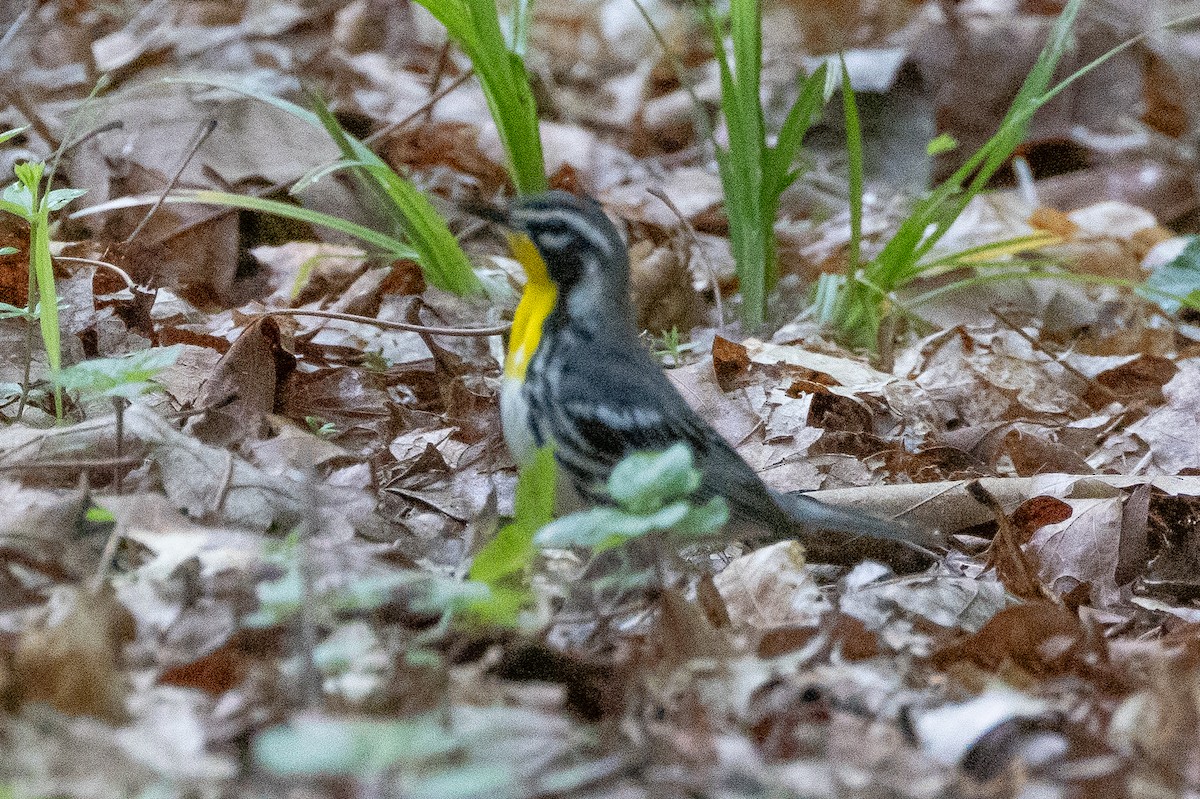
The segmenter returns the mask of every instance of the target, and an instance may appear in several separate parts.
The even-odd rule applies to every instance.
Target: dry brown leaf
[[[365,270],[366,254],[358,248],[313,242],[290,242],[277,246],[259,245],[249,252],[263,268],[266,291],[258,299],[269,307],[295,307],[327,297],[340,297],[353,280]]]
[[[1086,584],[1089,588],[1091,603],[1098,607],[1108,607],[1120,600],[1120,588],[1115,579],[1120,554],[1124,505],[1119,497],[1103,499],[1066,499],[1072,510],[1072,516],[1067,520],[1046,525],[1034,532],[1028,544],[1041,566],[1041,577],[1048,587],[1060,597]]]
[[[233,640],[193,662],[169,668],[163,671],[159,678],[160,684],[197,689],[213,695],[219,695],[234,688],[244,678],[247,668],[245,655]]]
[[[90,597],[79,593],[63,595],[66,603],[64,616],[28,630],[23,634],[12,662],[12,690],[22,703],[44,702],[67,715],[85,715],[118,723],[127,718],[125,700],[130,688],[121,666],[121,650],[124,643],[133,637],[132,618],[107,588]]]
[[[728,609],[731,620],[738,625],[746,625],[761,631],[784,627],[814,626],[824,614],[832,610],[832,605],[823,596],[812,575],[806,570],[803,547],[797,541],[783,541],[757,550],[732,561],[713,579]]]
[[[744,400],[726,395],[717,384],[711,361],[702,361],[698,363],[667,371],[667,375],[675,386],[692,407],[728,441],[736,446],[752,434],[762,423],[761,417],[750,408]]]
[[[273,316],[257,318],[246,327],[219,361],[213,374],[205,383],[199,401],[201,407],[221,405],[203,416],[190,426],[189,431],[204,441],[217,444],[228,444],[251,438],[260,438],[265,431],[263,418],[274,411],[277,403],[276,394],[278,387],[295,366],[295,358],[282,346],[280,326]]]
[[[943,648],[933,654],[932,663],[937,668],[969,676],[969,666],[988,674],[1003,676],[1007,681],[1019,685],[1055,676],[1072,675],[1096,681],[1102,689],[1110,690],[1121,686],[1121,682],[1107,666],[1108,659],[1104,642],[1090,635],[1075,613],[1060,605],[1047,602],[1032,602],[1007,608],[997,613],[975,634]]]
[[[1023,548],[1035,531],[1048,524],[1062,521],[1070,517],[1071,509],[1065,502],[1048,497],[1037,497],[1025,502],[1012,513],[1011,520],[1007,518],[997,503],[993,506],[993,512],[997,513],[997,533],[988,551],[988,566],[995,569],[997,577],[1015,596],[1028,600],[1053,598],[1038,577],[1039,565],[1037,558]],[[995,500],[989,497],[989,505]]]
[[[1200,465],[1200,409],[1194,400],[1200,393],[1200,361],[1191,359],[1177,362],[1178,371],[1162,389],[1166,404],[1153,410],[1144,418],[1129,426],[1128,431],[1146,444],[1151,464],[1157,472],[1164,474],[1177,474],[1186,469],[1194,468]]]
[[[279,387],[278,411],[297,424],[308,426],[310,417],[318,426],[327,423],[333,425],[333,432],[326,435],[329,440],[349,450],[360,453],[373,453],[382,450],[396,433],[397,423],[388,408],[392,401],[384,387],[385,381],[380,373],[356,368],[336,368],[290,373]]]

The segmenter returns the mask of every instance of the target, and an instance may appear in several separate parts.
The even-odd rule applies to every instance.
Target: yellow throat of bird
[[[514,314],[513,325],[504,368],[504,377],[522,380],[525,375],[529,362],[536,350],[541,336],[544,322],[554,308],[557,292],[554,284],[549,278],[546,265],[532,242],[525,235],[513,234],[509,236],[510,250],[525,272],[527,280],[522,296]]]

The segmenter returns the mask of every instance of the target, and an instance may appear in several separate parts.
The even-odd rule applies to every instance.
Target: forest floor
[[[717,107],[719,85],[709,37],[690,6],[646,3],[665,40],[659,43],[629,0],[541,2],[527,47],[551,184],[597,196],[631,242],[634,298],[646,343],[684,395],[769,483],[945,536],[936,564],[878,563],[849,543],[842,565],[810,563],[798,542],[694,548],[662,567],[653,593],[601,591],[582,551],[545,550],[525,568],[526,605],[509,624],[460,612],[487,592],[467,576],[473,559],[513,515],[518,473],[500,436],[498,403],[504,336],[432,334],[426,327],[505,329],[524,279],[497,229],[461,210],[470,199],[512,196],[499,138],[467,62],[423,8],[396,0],[48,1],[0,8],[0,129],[29,128],[0,146],[0,172],[26,160],[54,160],[54,187],[87,191],[51,217],[63,365],[75,368],[57,421],[50,359],[29,305],[30,225],[0,212],[0,363],[0,799],[11,797],[886,797],[1200,797],[1200,328],[1194,311],[1143,286],[1156,273],[1180,296],[1199,288],[1195,162],[1198,33],[1154,27],[1191,7],[1163,0],[1085,7],[1064,75],[1132,36],[1146,36],[1067,89],[1036,117],[1020,154],[1030,179],[1004,168],[931,253],[956,266],[901,293],[872,353],[848,349],[807,310],[817,276],[845,270],[852,233],[842,111],[837,99],[806,141],[804,175],[783,196],[777,226],[780,277],[764,329],[742,328],[720,179],[663,43],[691,70],[703,114]],[[1041,49],[1059,3],[778,3],[764,7],[764,97],[768,128],[776,130],[809,55],[845,52],[864,127],[863,254],[877,253],[918,195],[990,136]],[[381,258],[350,239],[260,213],[202,204],[147,205],[170,187],[276,197],[340,153],[326,132],[251,95],[309,103],[316,88],[345,128],[430,195],[471,257],[488,297],[467,300],[429,286],[414,262]],[[303,205],[376,229],[387,223],[342,173],[308,185]],[[1040,246],[1008,256],[1006,280],[977,281],[965,250],[1040,234]],[[926,147],[940,133],[959,146],[932,158]]]

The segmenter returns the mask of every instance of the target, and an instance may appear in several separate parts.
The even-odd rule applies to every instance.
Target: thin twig
[[[704,105],[701,100],[695,85],[689,77],[687,69],[678,53],[671,49],[664,35],[652,18],[641,0],[632,0],[635,6],[670,63],[682,87],[693,101],[694,121],[702,134],[702,138],[710,143],[715,150],[719,150],[713,127],[703,112]]]
[[[99,93],[107,89],[111,82],[107,73],[96,80],[89,94],[71,115],[61,143],[54,151],[45,176],[45,193],[50,191],[56,177],[61,160],[69,147],[76,146],[79,142],[75,140],[76,130],[83,120],[85,112],[91,107]]]
[[[33,315],[36,299],[36,285],[35,270],[31,268],[28,272],[27,305],[28,313],[25,318],[26,330],[24,354],[24,363],[21,384],[21,395],[16,414],[16,420],[20,421],[27,406],[31,387],[32,365],[35,323]]]
[[[92,129],[74,139],[67,142],[64,147],[64,151],[69,151],[106,132],[123,129],[124,125],[122,120],[111,120]]]
[[[3,52],[5,48],[11,41],[31,16],[37,4],[36,0],[28,0],[25,5],[24,9],[20,12],[7,31],[0,38],[0,52]]]
[[[114,524],[108,536],[89,586],[89,591],[93,594],[98,593],[102,588],[110,566],[116,555],[118,545],[124,540],[125,524]]]
[[[194,408],[165,414],[163,418],[174,421],[185,420],[197,416],[209,413],[228,406],[238,399],[238,392],[231,392],[213,402],[198,408]]]
[[[646,190],[666,205],[673,214],[677,217],[707,272],[713,288],[716,308],[718,315],[719,328],[724,328],[726,324],[721,290],[717,276],[711,263],[705,255],[694,226],[686,218],[670,197],[661,189],[657,187],[652,187]]]
[[[474,75],[474,69],[469,69],[429,97],[427,101],[415,110],[400,120],[389,124],[364,138],[363,143],[369,146],[380,139],[394,132],[407,126],[418,118],[427,114],[443,98],[461,86]]]
[[[277,309],[260,312],[255,316],[310,316],[372,325],[383,329],[398,330],[433,335],[468,337],[483,337],[507,334],[511,329],[511,323],[483,328],[462,328],[429,326],[384,320],[363,316],[331,311],[296,309]]]
[[[1041,353],[1069,373],[1105,394],[1111,401],[1120,401],[1120,397],[1110,389],[1066,362],[1061,360],[1045,349],[1042,343],[1024,331],[1022,327],[993,306],[988,310],[1003,324],[1029,343],[1035,350]]]
[[[134,229],[120,244],[128,245],[139,235],[146,225],[163,204],[167,196],[173,188],[188,165],[199,149],[216,128],[218,121],[214,118],[209,120],[200,127],[186,151],[185,155],[170,178],[157,199]]]
[[[451,38],[447,36],[439,52],[434,71],[431,77],[430,90],[436,92],[449,63],[449,57],[451,45]],[[424,112],[426,122],[431,121],[431,115],[432,107],[428,107]]]
[[[48,468],[90,469],[95,468],[124,467],[135,467],[144,462],[145,458],[131,456],[118,459],[110,458],[65,460],[57,461],[28,461],[10,464],[0,464],[0,471],[21,471]]]
[[[90,265],[105,268],[117,274],[126,284],[128,288],[133,289],[137,287],[137,285],[128,273],[111,263],[96,259],[67,256],[55,256],[55,260]]]
[[[33,106],[28,103],[20,90],[0,92],[0,98],[15,108],[23,116],[33,129],[47,144],[51,151],[56,151],[61,147],[62,141],[52,133],[46,122]]]
[[[120,461],[123,457],[124,451],[123,437],[124,433],[124,413],[126,405],[126,400],[118,395],[111,398],[115,416],[115,463]],[[113,481],[115,493],[119,495],[122,491],[122,482],[123,470],[115,464],[113,470]]]

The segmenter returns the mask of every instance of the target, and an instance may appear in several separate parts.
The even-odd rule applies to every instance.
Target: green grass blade
[[[248,83],[215,76],[185,76],[161,78],[162,84],[173,85],[193,85],[221,89],[253,98],[294,116],[317,128],[322,127],[316,114],[296,104],[272,94],[260,90]]]
[[[359,180],[369,193],[385,201],[379,205],[394,214],[394,218],[411,240],[412,247],[395,248],[396,238],[383,234],[363,235],[367,229],[352,223],[334,224],[336,217],[320,214],[306,219],[298,215],[295,208],[282,202],[265,208],[261,198],[247,198],[259,207],[239,206],[224,199],[213,204],[223,204],[271,213],[280,212],[287,217],[339,230],[378,247],[398,257],[410,258],[418,263],[431,284],[461,295],[481,294],[482,286],[457,241],[431,203],[416,187],[396,174],[382,159],[343,129],[326,106],[315,97],[317,111],[313,111],[240,82],[208,77],[165,78],[166,83],[193,84],[228,90],[251,97],[292,115],[313,126],[325,130],[342,153],[344,162],[336,167],[359,165],[372,180]]]
[[[793,172],[792,167],[798,156],[803,139],[812,125],[819,119],[826,99],[825,88],[828,76],[828,66],[823,62],[803,83],[796,101],[792,106],[778,135],[775,146],[769,149],[764,167],[765,183],[775,195],[780,195],[794,182],[799,173]]]
[[[511,49],[505,39],[494,0],[416,0],[442,24],[472,62],[509,161],[509,169],[519,193],[543,192],[547,186],[535,101],[520,51]]]
[[[1092,285],[1101,285],[1129,289],[1145,295],[1151,295],[1175,302],[1194,310],[1200,310],[1200,298],[1181,295],[1149,287],[1142,282],[1082,273],[1041,269],[997,268],[997,270],[975,275],[923,293],[908,300],[906,304],[911,308],[927,303],[946,294],[977,286],[998,282],[1010,282],[1014,280],[1055,280]]]
[[[23,133],[28,130],[30,126],[23,126],[11,129],[0,132],[0,144],[1,144]]]
[[[245,210],[267,213],[326,228],[341,232],[377,249],[391,257],[407,259],[419,262],[420,256],[417,251],[401,240],[338,217],[275,200],[212,190],[177,190],[166,195],[165,202],[169,204],[198,204],[237,208]],[[131,197],[111,201],[86,208],[72,214],[70,218],[80,218],[117,209],[151,205],[156,201],[157,197]]]
[[[848,275],[853,282],[857,272],[861,257],[863,209],[864,175],[863,143],[861,125],[855,97],[843,56],[841,60],[841,78],[844,118],[846,130],[849,180],[850,222],[850,233]]]
[[[51,256],[49,248],[49,224],[48,211],[42,210],[30,222],[30,256],[32,273],[37,291],[40,329],[52,378],[56,378],[62,369],[61,336],[56,289]],[[60,422],[63,418],[62,389],[56,382],[54,390],[55,416]]]
[[[716,151],[730,229],[730,240],[742,298],[742,319],[750,329],[761,327],[765,319],[766,299],[775,277],[773,222],[773,206],[764,208],[764,160],[766,149],[763,118],[759,97],[761,54],[759,46],[760,22],[757,0],[734,0],[730,8],[731,38],[734,52],[732,65],[725,49],[722,23],[710,4],[703,8],[712,39],[720,76],[722,112],[728,133],[728,147]]]
[[[412,246],[421,255],[418,259],[428,280],[436,287],[462,295],[482,294],[482,286],[461,246],[429,199],[408,181],[403,179],[369,148],[344,131],[327,106],[317,98],[313,98],[317,116],[346,159],[356,160],[366,178],[359,179],[371,193],[384,198],[383,207],[392,210],[396,222],[402,226]]]
[[[874,287],[869,294],[861,292],[853,283],[848,283],[835,322],[846,337],[868,346],[864,330],[879,313],[870,308],[879,301],[878,292],[888,293],[910,282],[930,267],[921,260],[935,246],[973,198],[983,191],[987,183],[1025,137],[1029,124],[1037,110],[1065,86],[1067,81],[1051,88],[1050,82],[1061,58],[1072,42],[1072,28],[1083,0],[1069,0],[1052,28],[1044,47],[993,136],[977,150],[948,178],[917,203],[879,254],[864,270],[864,282]],[[1068,80],[1074,79],[1112,55],[1106,54]]]
[[[512,52],[523,59],[525,55],[533,9],[533,0],[515,0],[512,5],[512,24],[510,41]]]
[[[549,522],[553,516],[556,479],[556,464],[551,446],[539,449],[533,461],[520,470],[515,499],[514,518],[473,559],[468,575],[470,579],[483,582],[492,587],[499,587],[508,583],[512,577],[520,575],[529,567],[537,551],[533,542],[536,532]]]

